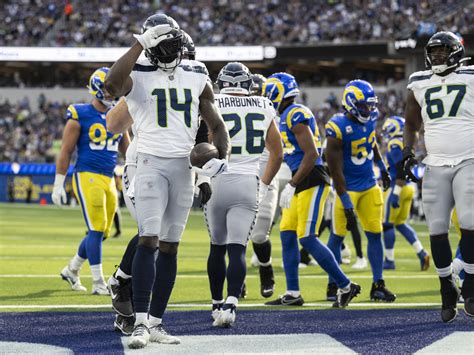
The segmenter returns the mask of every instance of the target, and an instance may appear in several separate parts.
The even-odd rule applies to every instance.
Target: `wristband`
[[[402,187],[398,185],[395,185],[393,189],[393,194],[399,196],[402,190]]]
[[[349,209],[353,208],[353,205],[349,195],[347,192],[345,192],[339,196],[343,205],[344,209]]]
[[[63,187],[65,182],[66,176],[61,174],[57,174],[55,175],[54,186],[58,186]]]
[[[381,159],[377,161],[376,160],[376,164],[380,170],[381,171],[387,171],[386,167],[382,159]]]

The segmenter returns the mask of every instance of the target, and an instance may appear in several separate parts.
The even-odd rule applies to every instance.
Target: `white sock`
[[[448,267],[442,268],[440,269],[436,268],[436,271],[440,278],[441,277],[447,277],[451,276],[452,272],[452,267],[451,263]]]
[[[346,292],[350,291],[350,287],[351,283],[350,282],[344,287],[340,289],[344,292]]]
[[[297,291],[287,290],[286,293],[287,294],[293,297],[299,297],[300,295],[300,291]]]
[[[224,303],[225,300],[224,299],[220,300],[214,300],[213,298],[212,302],[213,306],[215,304],[220,304]]]
[[[81,268],[86,259],[82,258],[77,253],[71,260],[69,264],[69,267],[72,271],[76,272],[80,271]]]
[[[135,325],[136,326],[140,324],[143,324],[147,326],[147,328],[149,324],[148,321],[148,313],[144,312],[140,312],[139,314],[138,311],[135,315],[136,318]]]
[[[464,268],[464,262],[461,260],[457,258],[455,258],[454,260],[453,258],[452,266],[453,272],[455,275],[459,275],[460,273]]]
[[[127,274],[124,272],[119,268],[118,268],[115,274],[115,277],[120,277],[124,279],[128,279],[132,278],[132,276]]]
[[[464,269],[465,273],[472,274],[474,274],[474,264],[471,264],[464,262]]]
[[[228,296],[225,302],[227,304],[231,304],[236,305],[238,304],[238,300],[237,298],[232,296]]]
[[[149,317],[149,321],[150,327],[153,327],[158,325],[162,323],[162,318],[158,318],[150,315]]]
[[[265,263],[263,263],[259,262],[259,265],[265,267],[272,265],[272,258],[270,257],[269,261]]]
[[[92,273],[92,278],[94,283],[103,282],[105,282],[102,270],[102,264],[98,264],[94,265],[90,265],[91,275]]]
[[[423,247],[420,241],[418,240],[416,241],[412,244],[412,246],[417,254],[423,250]]]
[[[394,261],[394,249],[385,249],[385,255],[386,259],[390,261]]]

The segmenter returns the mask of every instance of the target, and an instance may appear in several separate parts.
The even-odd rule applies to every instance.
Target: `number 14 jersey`
[[[445,76],[436,75],[431,70],[416,72],[410,76],[407,88],[413,91],[415,98],[421,108],[421,115],[423,120],[425,133],[425,143],[427,151],[427,157],[422,161],[426,164],[436,166],[454,166],[465,160],[474,158],[474,66],[464,66]]]
[[[199,124],[199,99],[208,80],[208,72],[204,64],[198,61],[190,60],[183,60],[179,66],[172,72],[164,71],[154,66],[146,59],[138,59],[130,76],[133,81],[133,87],[126,97],[129,112],[134,121],[134,126],[137,132],[137,151],[161,157],[169,158],[188,157],[195,143],[195,139]]]

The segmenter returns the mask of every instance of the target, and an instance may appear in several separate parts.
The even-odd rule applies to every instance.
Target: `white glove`
[[[64,188],[64,184],[66,176],[61,174],[56,174],[52,193],[51,198],[53,202],[56,206],[62,206],[62,205],[67,203],[67,197],[66,192]]]
[[[213,158],[208,161],[202,168],[194,167],[193,168],[194,171],[200,176],[206,176],[210,178],[211,178],[215,177],[228,170],[228,161],[225,159],[219,159]]]
[[[295,187],[292,186],[288,183],[285,187],[281,194],[279,203],[281,208],[289,208],[293,197],[295,192]]]
[[[144,50],[149,49],[155,47],[162,41],[166,39],[169,39],[173,37],[171,34],[167,34],[173,29],[170,25],[166,24],[160,24],[162,25],[157,25],[148,29],[142,34],[135,34],[133,35],[141,45]]]
[[[270,186],[266,184],[261,181],[260,180],[259,189],[259,199],[258,203],[261,204],[267,194],[270,188]]]
[[[210,186],[210,177],[201,175],[198,175],[196,181],[194,190],[194,194],[196,197],[199,196],[199,192],[200,192],[199,186],[204,183],[208,183]]]

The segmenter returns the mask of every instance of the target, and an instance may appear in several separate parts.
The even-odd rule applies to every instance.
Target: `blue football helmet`
[[[403,135],[403,131],[405,123],[405,119],[403,117],[397,116],[392,116],[388,118],[387,118],[382,127],[383,134],[387,137],[389,138],[400,137]]]
[[[372,112],[376,110],[376,106],[378,102],[377,97],[371,84],[363,80],[351,80],[345,87],[342,99],[342,105],[345,110],[353,116],[361,123],[365,124],[372,118]]]
[[[108,107],[113,106],[113,101],[107,100],[104,91],[104,86],[105,78],[110,69],[107,67],[101,67],[93,72],[89,79],[89,83],[87,87],[89,89],[89,93]]]
[[[299,96],[300,92],[297,83],[294,76],[290,74],[281,72],[273,74],[267,79],[264,85],[263,90],[264,96],[270,99],[273,104],[275,109],[278,110],[282,101],[287,98]]]

